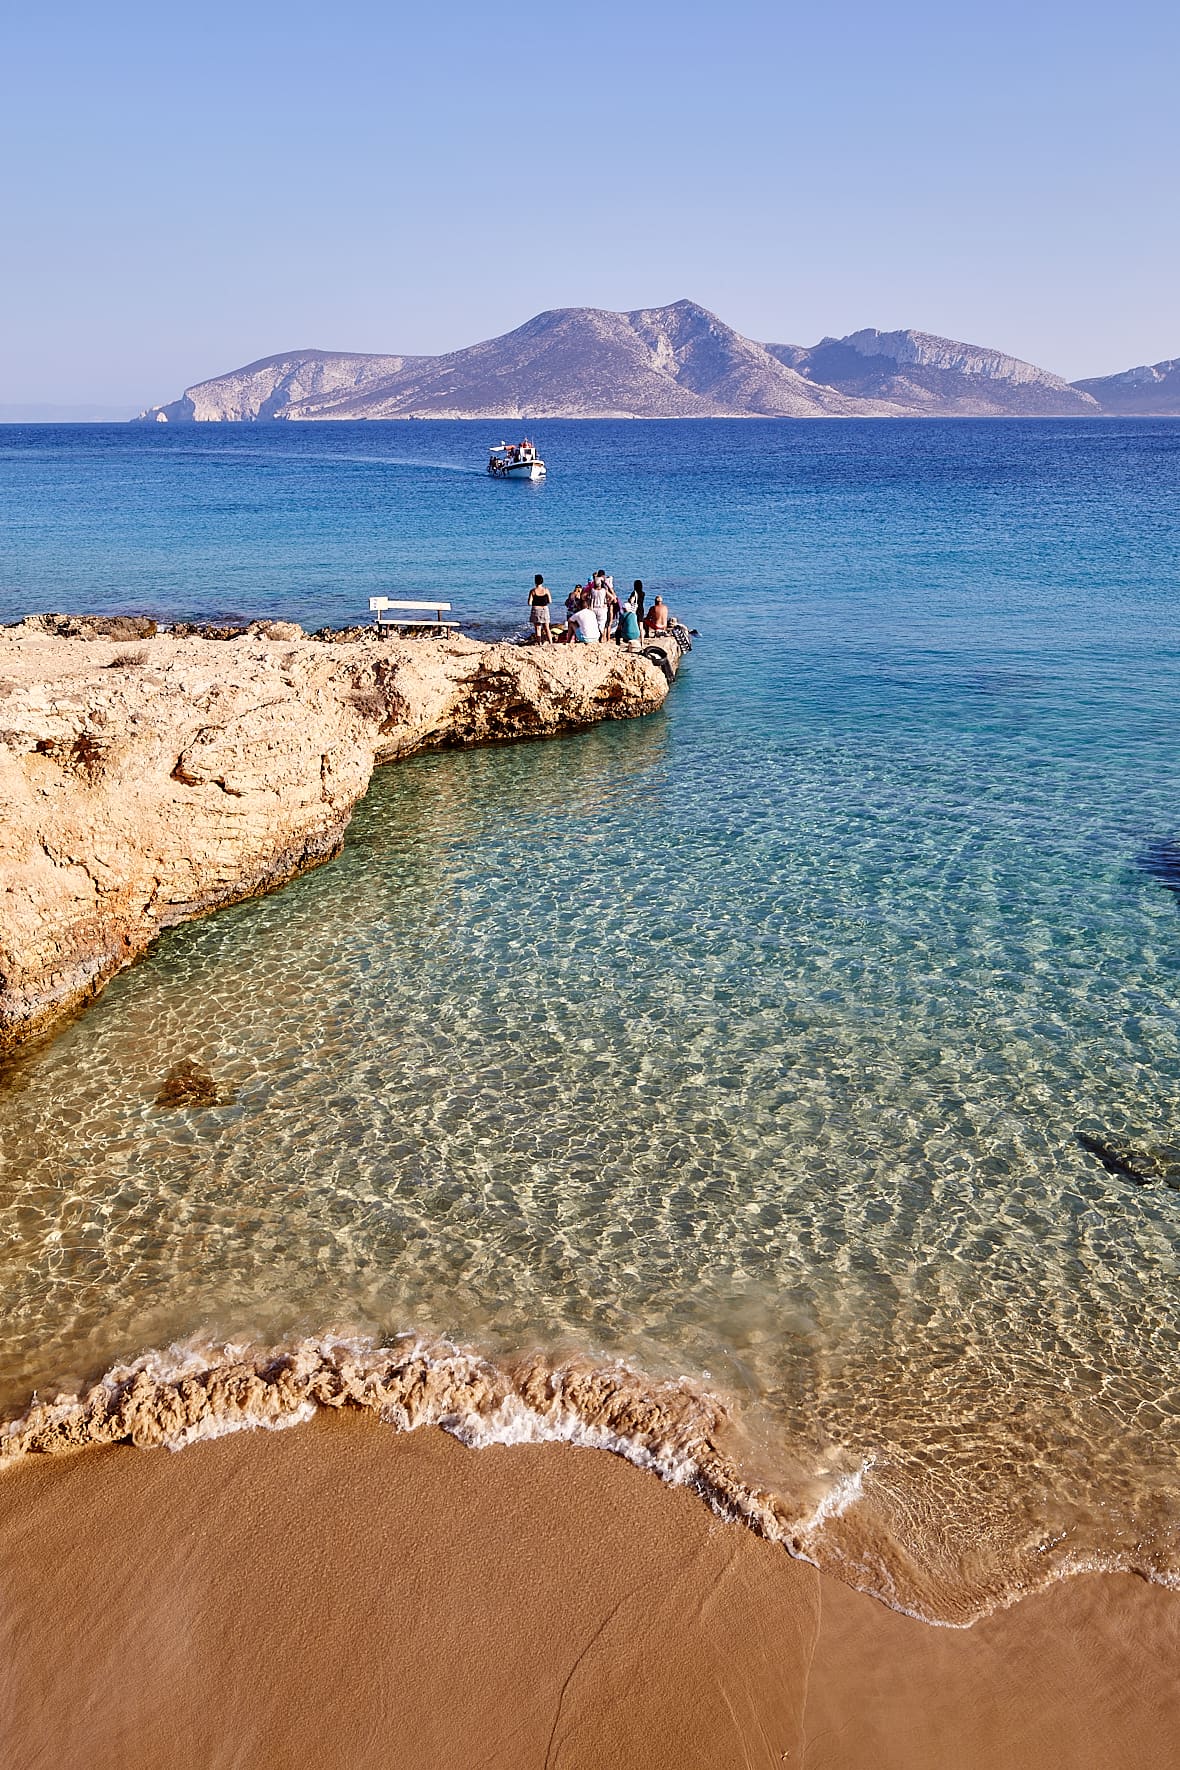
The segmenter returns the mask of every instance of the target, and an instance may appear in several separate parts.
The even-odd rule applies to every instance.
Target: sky
[[[627,309],[692,298],[760,341],[814,344],[822,335],[910,326],[1006,351],[1075,379],[1180,355],[1180,104],[1180,8],[1153,0],[1111,6],[1017,3],[825,5],[597,0],[595,4],[386,4],[203,0],[201,7],[43,0],[38,8],[10,3],[0,18],[0,404],[147,405],[176,397],[186,384],[295,347],[433,354],[509,330],[545,308],[580,305]]]

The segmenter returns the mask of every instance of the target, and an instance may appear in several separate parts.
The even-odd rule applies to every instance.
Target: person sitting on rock
[[[650,610],[646,614],[644,625],[648,634],[663,634],[667,632],[670,618],[668,608],[661,596],[657,595]]]
[[[565,600],[564,606],[566,619],[564,629],[558,642],[567,643],[572,642],[574,638],[573,617],[577,609],[581,606],[582,588],[581,584],[576,584]]]
[[[575,642],[582,643],[600,643],[602,634],[598,616],[593,606],[587,602],[576,610],[571,618]]]
[[[615,635],[618,645],[625,650],[640,651],[642,644],[641,633],[636,600],[633,594],[620,611]]]

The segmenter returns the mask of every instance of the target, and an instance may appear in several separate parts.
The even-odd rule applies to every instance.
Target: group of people
[[[584,583],[577,584],[565,600],[565,628],[555,636],[552,621],[553,599],[541,573],[537,573],[528,599],[533,638],[536,643],[600,643],[612,639],[623,648],[641,651],[644,635],[667,633],[671,619],[667,605],[658,594],[648,609],[642,580],[634,580],[632,591],[625,599],[615,590],[613,578],[601,568],[590,575]]]

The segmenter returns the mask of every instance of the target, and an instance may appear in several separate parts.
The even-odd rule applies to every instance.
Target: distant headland
[[[305,349],[266,358],[187,388],[179,400],[143,411],[135,423],[421,418],[890,417],[1180,415],[1180,359],[1075,383],[1000,352],[912,330],[885,332],[867,329],[807,347],[751,341],[697,304],[684,299],[668,306],[619,313],[585,307],[545,311],[506,335],[440,356],[376,355]]]

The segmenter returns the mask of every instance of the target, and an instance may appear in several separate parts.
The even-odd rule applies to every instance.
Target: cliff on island
[[[545,735],[653,711],[668,693],[666,677],[654,663],[612,648],[486,645],[462,638],[403,641],[366,636],[336,644],[310,639],[290,623],[259,624],[233,640],[155,634],[150,623],[125,625],[144,638],[108,637],[120,624],[36,616],[0,635],[0,1052],[9,1048],[95,995],[112,975],[139,957],[164,929],[282,884],[336,854],[375,765],[427,748]]]

